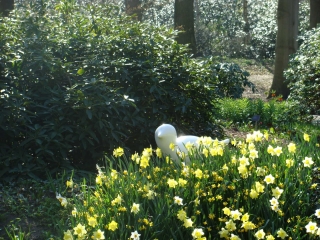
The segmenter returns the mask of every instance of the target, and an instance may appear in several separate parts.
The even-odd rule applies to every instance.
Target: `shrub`
[[[19,174],[27,174],[31,176],[42,175],[45,169],[53,173],[62,167],[80,166],[86,170],[93,169],[97,161],[116,146],[126,145],[128,151],[139,151],[142,146],[154,143],[154,131],[162,122],[169,122],[188,133],[219,135],[221,131],[214,119],[216,93],[208,81],[211,76],[210,68],[189,57],[187,47],[175,43],[176,32],[170,29],[158,28],[145,24],[135,22],[124,16],[118,14],[118,9],[107,5],[93,5],[81,6],[69,1],[47,4],[41,0],[24,8],[19,8],[7,19],[1,19],[0,26],[1,32],[0,41],[4,47],[0,51],[1,90],[0,109],[1,138],[0,143],[1,157],[0,161],[1,175],[12,176]]]
[[[296,53],[291,59],[289,63],[289,67],[284,74],[287,80],[290,91],[289,99],[296,102],[296,106],[302,114],[320,114],[320,29],[317,28],[306,33],[306,34],[303,38],[303,42],[300,48]]]
[[[212,64],[211,66],[213,74],[216,78],[216,90],[218,95],[223,98],[225,97],[230,98],[241,98],[244,91],[244,87],[250,87],[253,92],[256,90],[254,84],[248,80],[249,73],[241,69],[238,64],[232,63],[219,63],[217,64]]]

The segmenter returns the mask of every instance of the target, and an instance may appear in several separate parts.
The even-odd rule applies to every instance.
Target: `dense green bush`
[[[303,38],[303,42],[300,48],[297,52],[291,59],[289,63],[289,68],[285,72],[285,76],[288,82],[288,85],[290,89],[290,94],[289,99],[290,99],[296,102],[296,106],[300,109],[301,113],[308,114],[320,114],[320,27],[311,31],[307,32]]]
[[[220,97],[237,98],[241,98],[244,91],[244,87],[250,87],[253,92],[256,90],[254,84],[248,80],[249,73],[241,69],[238,64],[232,63],[219,63],[217,64],[212,64],[211,66],[214,76],[216,76],[216,89],[217,93]]]
[[[186,47],[176,43],[174,39],[176,32],[169,30],[135,22],[124,16],[118,14],[118,9],[104,5],[95,5],[81,6],[67,0],[49,4],[39,0],[25,8],[17,8],[9,18],[0,20],[0,41],[3,47],[0,51],[1,80],[0,107],[0,132],[2,137],[0,141],[0,175],[14,176],[18,174],[41,175],[47,170],[53,173],[61,167],[80,166],[86,169],[92,169],[105,153],[112,150],[116,146],[126,145],[127,150],[138,151],[144,146],[152,144],[154,140],[154,131],[163,121],[175,124],[177,128],[187,133],[216,136],[220,133],[220,129],[215,123],[212,113],[216,112],[215,101],[217,97],[213,83],[208,83],[213,74],[208,66],[194,59],[190,59]]]

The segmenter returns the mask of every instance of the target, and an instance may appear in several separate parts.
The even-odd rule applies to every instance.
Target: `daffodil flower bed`
[[[83,182],[79,191],[73,191],[74,184],[71,178],[67,183],[68,190],[72,192],[72,197],[66,198],[58,194],[57,196],[62,206],[70,210],[70,220],[64,232],[63,240],[80,239],[160,239],[228,239],[232,240],[245,239],[315,239],[320,237],[320,210],[312,199],[313,192],[317,187],[312,178],[312,170],[319,165],[319,146],[312,137],[305,133],[297,142],[284,143],[270,138],[267,132],[254,131],[243,141],[232,141],[231,146],[226,146],[208,137],[202,137],[199,141],[200,147],[196,149],[192,144],[188,144],[188,155],[181,154],[181,164],[173,163],[170,158],[163,156],[160,149],[145,148],[141,154],[136,153],[127,159],[122,148],[114,149],[114,156],[105,167],[98,167],[95,186],[89,186]],[[186,157],[192,161],[190,165],[183,164]]]

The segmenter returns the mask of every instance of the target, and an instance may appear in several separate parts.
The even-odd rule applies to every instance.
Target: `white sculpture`
[[[178,152],[183,153],[186,157],[188,153],[187,147],[186,149],[186,144],[192,144],[196,147],[200,146],[199,145],[198,143],[199,137],[191,135],[189,135],[177,137],[177,133],[175,128],[172,125],[168,124],[163,124],[156,129],[155,134],[155,140],[157,144],[157,145],[161,150],[164,155],[169,156],[175,161],[178,163],[182,162],[180,157],[179,159]],[[219,142],[224,144],[228,144],[230,142],[229,138]],[[170,144],[173,143],[174,145],[174,150],[170,149]],[[190,161],[188,157],[187,156],[185,160],[188,164]]]

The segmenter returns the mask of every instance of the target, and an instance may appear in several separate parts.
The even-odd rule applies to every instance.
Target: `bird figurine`
[[[163,124],[157,128],[155,132],[155,140],[158,147],[160,148],[164,155],[172,157],[170,158],[179,164],[181,161],[181,157],[177,154],[184,155],[186,163],[190,163],[190,160],[187,155],[188,155],[188,151],[186,147],[187,144],[191,144],[196,147],[199,147],[199,137],[191,135],[188,135],[177,137],[177,133],[175,128],[172,125],[168,124]],[[227,144],[231,141],[229,139],[225,139],[225,140],[219,142],[222,144]],[[171,149],[170,147],[171,144]]]

